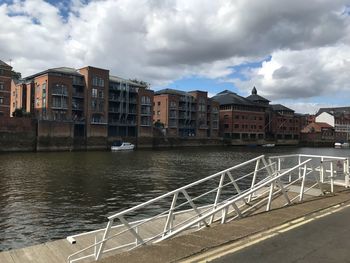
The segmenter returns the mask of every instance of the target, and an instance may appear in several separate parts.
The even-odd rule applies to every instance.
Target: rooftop
[[[258,105],[251,101],[233,92],[228,90],[224,90],[213,97],[212,98],[220,103],[220,105],[230,105],[234,104],[236,105],[255,106],[260,106],[262,105]]]
[[[254,86],[251,93],[252,94],[248,96],[247,99],[254,102],[260,102],[267,103],[267,105],[270,101],[263,97],[259,95],[257,95],[257,90]]]
[[[350,107],[335,107],[331,108],[320,108],[316,115],[318,115],[324,112],[326,112],[331,114],[335,114],[339,113],[337,114],[344,113],[349,114],[350,112]]]
[[[167,89],[163,89],[155,92],[155,95],[168,94],[173,95],[188,96],[192,96],[192,95],[184,91],[173,89],[165,88]]]
[[[291,109],[286,107],[287,106],[285,106],[281,104],[272,104],[270,105],[273,111],[286,111],[293,112],[295,111]]]
[[[12,68],[12,67],[4,62],[5,61],[0,60],[0,67],[11,68]]]

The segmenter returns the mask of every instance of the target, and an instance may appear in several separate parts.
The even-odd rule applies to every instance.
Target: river
[[[153,198],[184,185],[224,169],[262,154],[267,155],[301,153],[342,156],[350,156],[350,149],[316,148],[279,147],[267,149],[260,147],[255,148],[243,147],[198,147],[194,148],[183,148],[148,150],[138,150],[131,152],[114,153],[110,152],[70,152],[48,153],[4,153],[0,155],[0,251],[32,245],[52,240],[64,238],[69,235],[104,227],[107,221],[106,216]]]

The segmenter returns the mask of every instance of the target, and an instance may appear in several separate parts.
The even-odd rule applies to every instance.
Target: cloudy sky
[[[61,1],[49,0],[0,0],[0,59],[10,64],[24,76],[53,67],[68,66],[77,68],[89,65],[110,69],[111,74],[126,78],[136,78],[149,82],[155,90],[168,87],[186,90],[207,90],[211,96],[225,89],[231,90],[246,97],[255,85],[259,94],[277,103],[282,103],[300,112],[314,113],[319,107],[350,105],[350,0],[262,0],[120,0],[65,0]]]

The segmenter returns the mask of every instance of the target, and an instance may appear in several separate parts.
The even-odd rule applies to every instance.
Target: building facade
[[[266,106],[256,103],[233,92],[226,90],[219,93],[212,98],[220,103],[220,135],[225,138],[244,140],[250,140],[265,139],[265,116]]]
[[[34,115],[36,119],[46,121],[52,121],[64,123],[71,123],[74,130],[73,134],[77,137],[125,137],[152,136],[152,123],[151,119],[153,92],[147,89],[147,87],[131,81],[109,75],[109,70],[89,66],[79,69],[70,68],[64,67],[51,69],[35,74],[24,79],[19,83],[13,83],[12,88],[13,95],[12,102],[13,109],[18,108],[22,108]],[[150,106],[148,118],[150,125],[146,126],[145,123],[141,123],[141,97],[148,97],[149,106]]]
[[[0,117],[2,116],[9,117],[11,113],[10,111],[11,99],[11,85],[12,67],[0,60]]]
[[[330,125],[334,128],[335,136],[335,141],[349,141],[350,139],[350,107],[336,107],[334,108],[320,108],[320,109],[316,115],[315,121],[318,122],[322,122],[326,123]]]
[[[213,100],[207,98],[207,92],[201,91],[196,91],[186,92],[170,89],[166,89],[155,92],[153,104],[154,105],[153,122],[163,124],[167,135],[173,137],[195,137],[200,138],[217,137],[219,134],[219,103]]]

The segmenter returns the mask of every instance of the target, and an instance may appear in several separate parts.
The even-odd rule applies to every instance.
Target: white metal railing
[[[275,161],[276,163],[275,169],[278,171],[283,171],[283,167],[282,163],[285,163],[287,167],[294,163],[300,163],[307,158],[312,158],[312,162],[314,167],[319,173],[319,179],[321,183],[329,183],[331,186],[331,192],[334,193],[334,184],[336,184],[347,187],[350,187],[349,178],[349,158],[345,157],[329,156],[314,155],[300,154],[292,154],[294,155],[289,155],[275,156],[269,157],[269,161]],[[301,175],[301,168],[299,168],[299,178]],[[334,181],[339,178],[338,182]],[[309,170],[312,168],[308,168]]]
[[[320,158],[324,164],[331,160],[344,160],[344,171],[348,177],[349,163],[347,158],[322,156],[300,155],[271,156],[268,160],[262,155],[202,179],[108,217],[108,224],[104,229],[66,238],[72,243],[77,239],[85,235],[95,235],[95,242],[89,246],[69,256],[67,262],[73,262],[92,257],[96,260],[100,259],[103,254],[108,252],[130,250],[146,244],[159,242],[184,232],[209,226],[214,222],[226,222],[242,216],[266,204],[266,211],[271,210],[271,205],[275,197],[280,195],[284,197],[286,201],[285,205],[291,204],[294,200],[303,201],[304,194],[316,186],[323,195],[322,183],[325,179],[320,175],[333,172],[316,166],[312,163]],[[151,215],[154,210],[158,210],[155,214],[144,219],[131,222],[128,217],[146,211]],[[295,196],[289,197],[288,192],[293,184],[301,188]],[[296,159],[296,163],[284,168],[282,166],[287,158],[291,160]],[[164,203],[168,203],[167,208],[160,210],[154,208],[160,206],[164,207]],[[310,186],[306,186],[305,182],[315,182]],[[153,231],[146,231],[151,223]],[[102,238],[97,237],[98,232],[103,234]],[[332,188],[335,180],[331,180]]]

